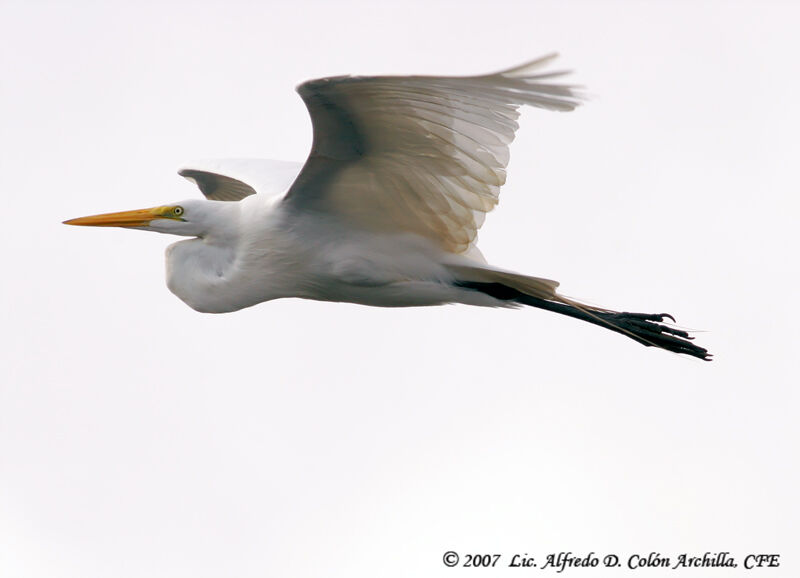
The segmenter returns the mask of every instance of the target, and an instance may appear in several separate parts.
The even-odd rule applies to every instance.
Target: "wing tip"
[[[543,67],[560,56],[559,53],[554,51],[537,58],[525,62],[521,64],[495,73],[503,76],[512,77],[522,77],[529,76],[527,73],[531,71],[539,69]],[[569,71],[558,72],[559,75],[569,73]]]
[[[524,95],[528,97],[521,100],[519,104],[526,104],[545,109],[564,112],[573,110],[588,99],[585,89],[582,85],[553,83],[550,80],[571,74],[572,70],[546,70],[547,66],[560,56],[558,52],[552,52],[513,67],[477,78],[498,82],[517,95]]]

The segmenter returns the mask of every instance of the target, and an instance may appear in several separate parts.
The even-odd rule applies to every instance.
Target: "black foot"
[[[674,322],[674,318],[670,315],[665,313],[657,314],[647,314],[623,312],[621,313],[601,313],[597,315],[614,330],[624,334],[645,345],[659,347],[673,352],[687,354],[705,360],[710,360],[712,355],[705,349],[690,342],[694,339],[685,331],[665,325],[661,323],[667,318]]]

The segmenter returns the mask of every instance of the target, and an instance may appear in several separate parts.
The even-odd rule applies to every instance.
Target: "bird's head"
[[[67,220],[64,224],[83,226],[112,227],[120,227],[151,231],[186,236],[194,236],[201,237],[211,231],[216,220],[215,216],[223,210],[222,206],[230,203],[193,199],[172,204],[143,209],[94,215]]]

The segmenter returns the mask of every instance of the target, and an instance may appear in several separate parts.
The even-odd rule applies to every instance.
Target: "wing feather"
[[[231,201],[238,201],[250,195],[256,194],[256,192],[252,187],[241,181],[219,174],[199,170],[189,169],[183,169],[179,171],[179,175],[195,183],[201,191],[209,200]]]
[[[536,72],[556,56],[552,55],[495,74],[467,77],[408,76],[404,77],[333,77],[308,81],[297,88],[309,111],[313,126],[313,144],[308,160],[283,201],[290,209],[328,212],[364,228],[390,232],[412,232],[429,238],[450,252],[463,253],[471,251],[486,213],[497,205],[500,187],[505,183],[510,145],[518,128],[519,106],[525,104],[558,111],[572,110],[582,99],[573,86],[551,83],[566,72]]]
[[[303,166],[299,163],[286,161],[258,159],[224,159],[218,160],[196,161],[178,171],[180,175],[195,183],[208,200],[229,201],[238,201],[246,197],[257,193],[268,196],[285,194]]]

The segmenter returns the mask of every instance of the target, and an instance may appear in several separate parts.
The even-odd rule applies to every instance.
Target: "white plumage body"
[[[230,312],[273,299],[295,297],[387,307],[435,305],[452,302],[491,306],[507,306],[511,305],[482,293],[452,287],[455,276],[450,266],[481,267],[481,263],[464,256],[443,251],[424,237],[411,233],[382,234],[353,228],[334,217],[323,215],[289,215],[278,199],[253,195],[237,203],[225,203],[232,226],[225,230],[172,244],[166,250],[167,282],[169,289],[191,307],[201,312],[214,313]]]

